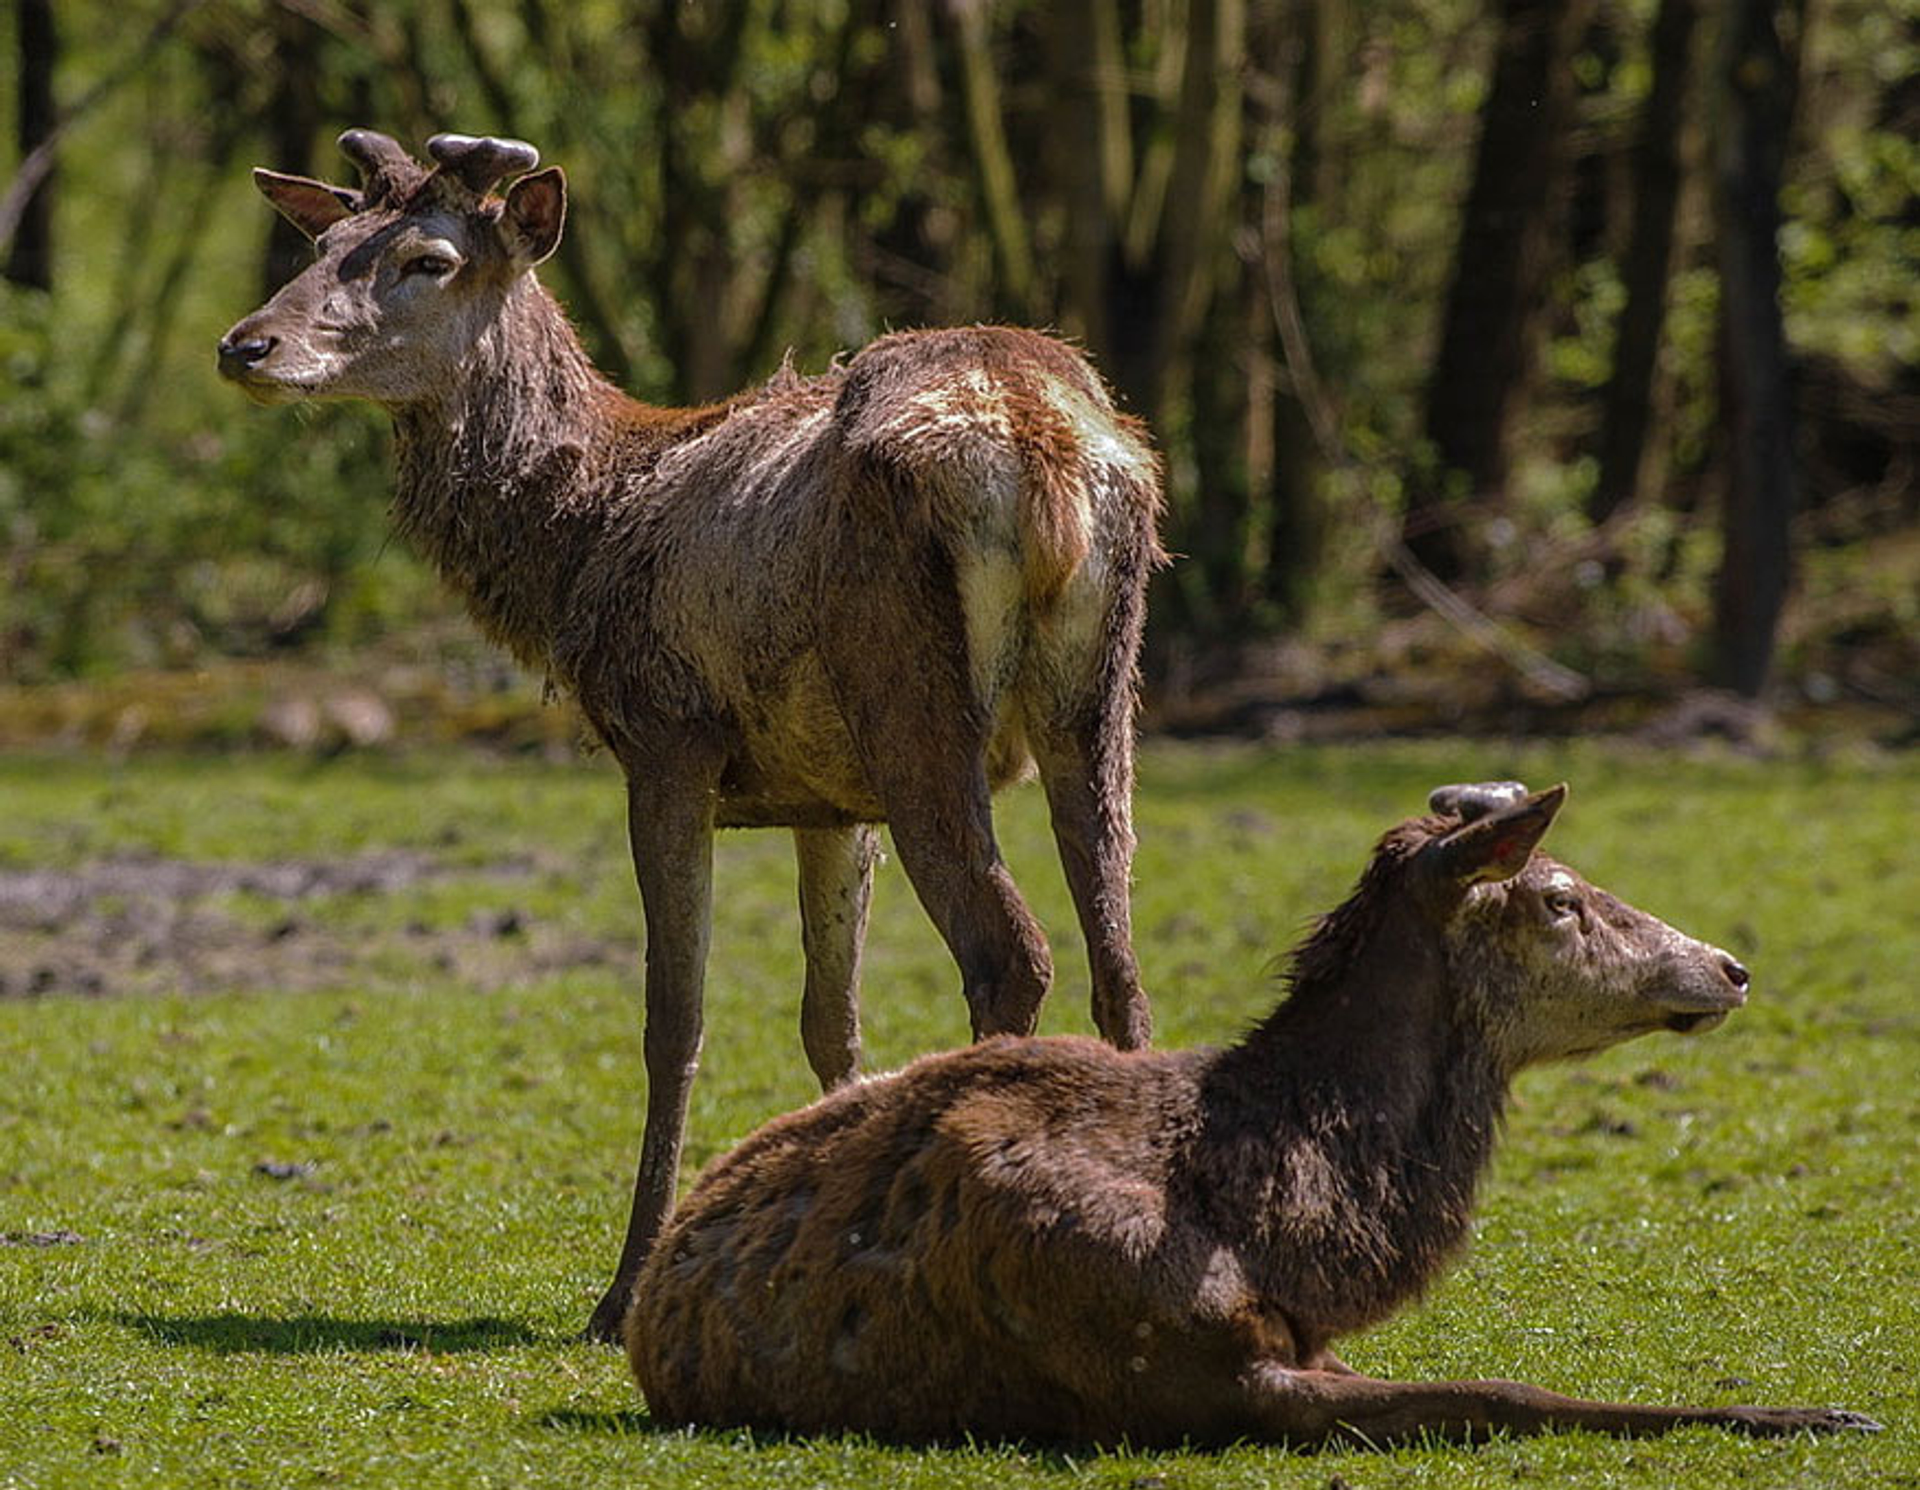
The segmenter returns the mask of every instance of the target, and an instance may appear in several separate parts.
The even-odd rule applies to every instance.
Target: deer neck
[[[476,337],[468,362],[452,376],[446,393],[394,410],[398,475],[394,513],[397,524],[460,593],[483,630],[533,668],[551,669],[551,652],[576,574],[616,495],[607,481],[608,456],[622,443],[620,410],[628,401],[596,371],[558,305],[528,276],[511,290],[499,316]]]
[[[1217,1059],[1204,1086],[1199,1168],[1222,1234],[1234,1238],[1249,1279],[1305,1332],[1323,1339],[1377,1321],[1423,1289],[1467,1237],[1477,1185],[1491,1158],[1509,1081],[1486,1041],[1444,998],[1445,960],[1439,948],[1379,937],[1336,960],[1297,962],[1290,997],[1241,1043]]]

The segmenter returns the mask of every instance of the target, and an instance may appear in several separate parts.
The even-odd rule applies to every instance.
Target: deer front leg
[[[629,778],[629,833],[646,926],[644,1054],[648,1085],[644,1134],[627,1230],[613,1281],[593,1311],[587,1330],[588,1337],[617,1344],[639,1270],[673,1203],[690,1094],[701,1044],[704,971],[710,930],[714,783],[718,773],[665,773]]]
[[[871,826],[794,830],[805,963],[805,979],[801,1017],[803,1043],[811,1068],[825,1091],[854,1077],[860,1061],[859,976],[877,852],[877,833]]]
[[[1468,1442],[1483,1441],[1496,1433],[1523,1435],[1579,1429],[1621,1436],[1651,1436],[1692,1424],[1715,1425],[1757,1436],[1786,1436],[1802,1432],[1879,1431],[1880,1425],[1869,1417],[1839,1409],[1740,1407],[1672,1407],[1600,1402],[1563,1396],[1529,1384],[1500,1380],[1392,1382],[1354,1374],[1299,1370],[1263,1363],[1243,1380],[1251,1434],[1302,1446],[1335,1441],[1378,1447],[1426,1437]]]

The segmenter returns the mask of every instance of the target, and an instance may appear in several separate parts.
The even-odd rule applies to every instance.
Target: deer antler
[[[443,172],[450,173],[476,195],[483,195],[503,177],[532,170],[540,160],[538,149],[523,141],[490,137],[475,137],[443,132],[428,141],[428,152]]]
[[[341,134],[336,143],[362,174],[365,197],[368,203],[397,198],[416,184],[423,169],[398,142],[389,136],[364,128],[354,128]]]
[[[1458,817],[1464,822],[1470,822],[1523,801],[1529,794],[1524,784],[1513,780],[1480,783],[1447,785],[1434,789],[1429,796],[1429,809],[1437,815]]]

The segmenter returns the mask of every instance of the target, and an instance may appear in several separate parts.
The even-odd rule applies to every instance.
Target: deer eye
[[[1550,915],[1557,919],[1563,919],[1578,914],[1580,907],[1578,896],[1569,890],[1556,888],[1548,890],[1543,894],[1542,901]]]
[[[417,255],[407,260],[402,269],[403,274],[408,276],[421,275],[436,279],[444,278],[458,268],[458,262],[446,254],[429,251]]]

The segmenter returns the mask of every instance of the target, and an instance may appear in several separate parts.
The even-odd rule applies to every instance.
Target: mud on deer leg
[[[646,924],[644,1052],[648,1083],[645,1128],[629,1221],[614,1279],[594,1310],[587,1328],[588,1337],[618,1344],[636,1277],[673,1204],[690,1093],[701,1045],[704,970],[710,926],[713,817],[712,783],[718,772],[667,782],[657,777],[629,781],[629,831]]]
[[[1130,770],[1124,755],[1131,745],[1123,723],[1118,740],[1111,729],[1095,724],[1031,730],[1033,747],[1049,803],[1054,834],[1088,950],[1094,1022],[1103,1037],[1120,1049],[1144,1048],[1151,1034],[1151,1017],[1131,943],[1130,878],[1134,840],[1129,816]]]
[[[811,1068],[825,1091],[855,1076],[860,1061],[859,984],[862,951],[871,897],[873,869],[878,853],[876,829],[865,825],[848,828],[794,830],[806,971],[801,1016],[803,1042]]]

